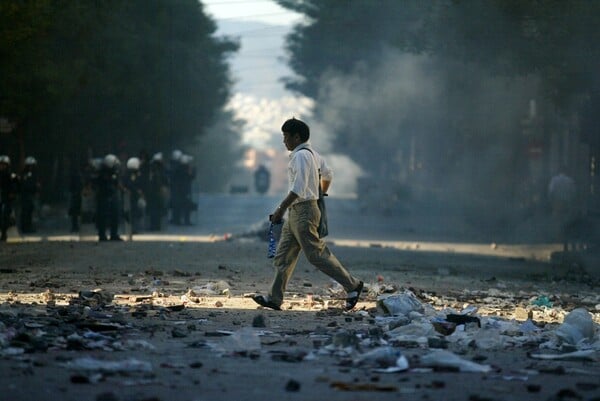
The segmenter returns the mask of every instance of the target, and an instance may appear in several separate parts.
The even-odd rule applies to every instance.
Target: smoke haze
[[[370,172],[371,190],[389,194],[393,188],[402,188],[392,194],[403,208],[428,208],[438,212],[452,208],[461,212],[469,222],[487,225],[517,217],[526,198],[521,192],[527,186],[530,166],[519,157],[525,150],[519,122],[527,116],[529,99],[535,99],[538,91],[536,77],[509,79],[490,76],[475,66],[428,57],[403,54],[390,50],[379,61],[357,65],[351,74],[341,74],[333,70],[323,74],[315,113],[320,131],[327,133],[326,150],[348,154],[363,169]],[[362,174],[361,169],[344,169],[344,174]]]

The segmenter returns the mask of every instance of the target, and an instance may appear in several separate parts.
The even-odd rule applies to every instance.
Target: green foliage
[[[307,16],[309,23],[296,26],[288,38],[288,49],[291,67],[302,77],[299,81],[290,81],[288,86],[314,98],[318,91],[318,82],[323,73],[331,69],[345,73],[351,71],[358,62],[371,62],[384,47],[394,47],[403,52],[432,55],[449,60],[480,65],[492,74],[510,77],[540,74],[549,99],[560,107],[587,91],[591,77],[595,75],[600,57],[600,48],[596,45],[600,37],[600,2],[585,0],[564,1],[560,0],[433,0],[429,1],[409,0],[396,1],[380,0],[357,0],[343,1],[321,0],[278,0],[279,4]]]
[[[315,97],[318,92],[318,81],[323,72],[331,69],[345,73],[352,71],[358,61],[369,62],[376,59],[388,45],[396,41],[400,41],[407,46],[414,46],[410,41],[421,23],[412,19],[416,14],[430,8],[429,2],[411,0],[402,2],[383,0],[357,0],[347,1],[307,0],[303,1],[281,0],[277,2],[285,7],[306,15],[309,20],[308,24],[296,26],[286,42],[291,68],[301,76],[300,80],[288,82],[288,87],[297,90],[310,97]]]
[[[0,3],[0,54],[5,61],[0,67],[0,114],[18,121],[28,152],[47,153],[83,152],[89,150],[97,154],[120,151],[136,152],[142,147],[152,150],[171,149],[193,143],[196,136],[202,135],[229,97],[230,78],[225,56],[239,47],[235,42],[215,37],[216,24],[205,15],[200,2],[193,0],[70,1],[66,0],[5,0]]]
[[[16,120],[31,112],[38,112],[43,106],[37,98],[37,92],[44,92],[45,80],[45,72],[40,66],[40,60],[46,57],[47,53],[44,43],[47,29],[51,23],[49,16],[50,10],[50,0],[31,0],[27,1],[0,1],[0,66],[0,115]]]
[[[600,59],[600,49],[595,44],[600,38],[600,2],[584,0],[563,1],[559,0],[514,0],[468,1],[441,2],[433,19],[427,25],[428,33],[432,35],[431,52],[442,57],[480,65],[492,74],[510,77],[534,74],[540,77],[546,98],[562,112],[571,112],[573,104],[580,96],[586,96],[592,80],[597,73],[597,66]]]

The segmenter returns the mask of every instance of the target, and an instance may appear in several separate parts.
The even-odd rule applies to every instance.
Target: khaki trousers
[[[269,295],[271,301],[276,304],[282,304],[285,290],[298,261],[300,251],[302,250],[310,263],[340,284],[349,293],[358,287],[360,281],[352,276],[348,272],[334,255],[330,251],[324,241],[318,237],[317,229],[320,218],[320,211],[315,200],[296,203],[289,208],[288,217],[284,224],[273,263],[275,274]]]

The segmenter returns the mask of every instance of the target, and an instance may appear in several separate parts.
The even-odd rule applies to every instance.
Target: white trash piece
[[[449,368],[456,369],[461,372],[476,373],[486,373],[490,372],[492,368],[488,365],[477,364],[477,363],[463,359],[449,351],[441,350],[432,350],[432,352],[421,357],[421,364],[426,367],[439,368]]]
[[[550,360],[559,360],[582,361],[593,361],[591,362],[599,361],[595,350],[589,349],[590,350],[576,351],[567,353],[557,354],[529,354],[529,357],[533,359]]]
[[[199,286],[195,286],[189,290],[187,295],[192,296],[199,296],[222,295],[228,295],[230,286],[225,280],[220,280],[215,282],[209,282],[203,285]]]
[[[404,355],[399,350],[392,347],[379,347],[359,356],[354,363],[360,366],[365,365],[379,368],[382,373],[389,373],[403,371],[409,369],[408,361]]]
[[[151,363],[133,358],[120,361],[111,361],[101,360],[89,357],[81,357],[68,362],[65,365],[68,369],[84,371],[127,374],[140,373],[151,373],[153,369]]]
[[[393,315],[400,315],[409,316],[411,312],[416,312],[422,314],[424,311],[424,307],[422,304],[411,291],[406,291],[401,294],[396,294],[384,297],[380,297],[377,302],[377,303],[386,314]]]
[[[590,313],[584,308],[577,308],[570,312],[565,318],[563,323],[556,329],[555,334],[562,342],[571,345],[579,345],[583,342],[589,341],[590,343],[593,339],[595,334],[595,324]]]

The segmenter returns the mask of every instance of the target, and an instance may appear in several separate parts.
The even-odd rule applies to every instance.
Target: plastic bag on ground
[[[435,331],[434,327],[430,322],[426,321],[421,321],[417,322],[413,322],[408,325],[400,326],[392,330],[387,333],[390,338],[395,338],[401,336],[422,337],[426,337],[435,335]]]
[[[564,343],[575,346],[579,345],[583,342],[590,342],[593,340],[595,333],[595,324],[590,313],[584,308],[577,308],[570,312],[565,318],[563,324],[558,327],[555,331],[555,335]]]
[[[379,298],[377,304],[386,314],[393,315],[403,315],[408,316],[411,312],[424,313],[424,307],[422,304],[411,291],[406,291],[401,294],[397,294]]]

